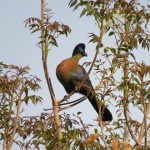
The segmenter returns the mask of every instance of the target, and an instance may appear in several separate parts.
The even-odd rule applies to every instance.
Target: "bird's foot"
[[[106,126],[104,125],[109,125],[111,121],[103,121],[101,117],[100,119],[99,117],[95,119],[95,121],[102,122],[102,125]]]
[[[68,95],[65,95],[63,99],[63,100],[68,101]]]
[[[75,92],[78,92],[80,90],[80,86],[76,86],[75,88]]]

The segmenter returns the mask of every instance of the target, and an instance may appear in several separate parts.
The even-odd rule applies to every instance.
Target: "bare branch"
[[[143,119],[140,132],[138,140],[139,143],[142,143],[142,138],[143,140],[145,130],[147,130],[145,126],[145,122],[144,119],[145,121],[144,117]],[[145,118],[147,118],[150,111],[150,99],[145,110],[144,114]]]
[[[86,97],[83,97],[80,99],[75,103],[71,105],[64,107],[58,110],[61,111],[67,109],[74,106],[78,104],[86,99]]]
[[[60,106],[68,104],[75,103],[76,102],[84,99],[85,101],[86,97],[84,96],[76,100],[69,102],[65,103],[61,103]]]

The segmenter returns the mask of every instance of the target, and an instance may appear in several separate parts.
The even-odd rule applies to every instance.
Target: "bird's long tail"
[[[87,97],[94,108],[99,115],[100,116],[102,117],[102,121],[112,121],[113,118],[111,113],[108,108],[107,109],[105,105],[104,107],[104,104],[99,105],[100,107],[101,108],[98,107],[98,101],[96,96],[94,96],[88,95]]]

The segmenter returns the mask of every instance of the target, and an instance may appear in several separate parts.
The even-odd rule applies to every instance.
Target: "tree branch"
[[[60,106],[69,104],[77,102],[81,100],[86,99],[86,97],[84,96],[76,100],[69,102],[65,103],[61,103]]]
[[[128,134],[129,132],[131,136],[136,143],[137,145],[141,145],[140,144],[136,138],[133,134],[133,133],[129,125],[130,117],[129,118],[128,103],[128,83],[126,82],[128,82],[125,78],[124,80],[125,84],[124,91],[124,96],[123,103],[124,107],[123,105],[124,110],[124,114],[126,123],[124,135],[124,142],[126,143],[130,142],[127,140],[129,139]],[[129,73],[128,72],[128,66],[129,68],[128,63],[128,56],[125,56],[124,61],[124,65],[123,69],[124,73],[124,77],[127,77]]]
[[[147,130],[145,126],[145,122],[144,119],[145,121],[144,117],[143,119],[140,132],[139,135],[138,142],[141,143],[142,143],[142,138],[143,140],[145,130]],[[147,118],[150,111],[150,99],[147,105],[146,109],[144,113],[145,118]]]
[[[128,113],[125,111],[125,107],[124,109],[125,120],[126,122],[127,128],[131,136],[136,143],[137,145],[141,145],[140,144],[134,135],[130,127],[128,121],[129,123],[129,119],[127,117],[129,116],[125,113]]]
[[[78,100],[78,101],[71,105],[64,107],[58,110],[61,111],[67,109],[74,106],[78,104],[86,99],[86,97],[81,97],[83,98]]]
[[[111,150],[110,149],[107,144],[106,139],[105,141],[104,130],[103,121],[100,119],[99,121],[101,129],[102,135],[102,139],[104,143],[107,150]]]
[[[21,90],[18,97],[17,104],[17,109],[16,116],[13,129],[12,133],[11,138],[7,147],[7,150],[10,150],[14,141],[14,138],[16,134],[16,130],[18,125],[18,122],[20,114],[21,104],[22,102],[21,97],[23,92],[22,88]]]
[[[44,72],[48,87],[52,101],[54,110],[54,115],[57,131],[58,135],[58,139],[61,140],[62,138],[62,130],[60,122],[59,113],[59,105],[55,97],[55,96],[52,85],[50,76],[49,76],[47,64],[47,57],[48,49],[45,37],[44,36],[44,28],[42,28],[41,34],[42,40],[43,41],[42,44],[42,60],[43,64]],[[45,0],[41,0],[41,21],[42,27],[43,27],[45,18],[44,19],[45,5]],[[58,143],[58,147],[62,146],[60,145],[62,144]]]

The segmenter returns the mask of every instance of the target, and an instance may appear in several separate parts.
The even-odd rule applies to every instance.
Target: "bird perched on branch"
[[[103,121],[111,121],[112,119],[112,115],[110,111],[104,106],[104,104],[101,105],[100,110],[98,104],[98,100],[90,80],[88,76],[85,79],[86,74],[86,70],[81,66],[78,63],[81,58],[87,55],[85,51],[85,44],[81,43],[74,48],[74,49],[71,57],[62,61],[57,67],[56,72],[57,77],[60,82],[64,87],[67,93],[69,94],[73,91],[76,90],[77,93],[79,93],[85,95],[89,100],[92,105]],[[77,90],[75,89],[79,89]]]

